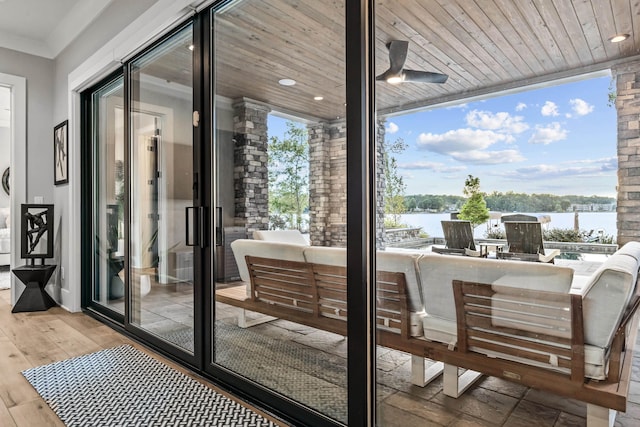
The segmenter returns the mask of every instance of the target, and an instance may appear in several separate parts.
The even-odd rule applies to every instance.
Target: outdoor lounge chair
[[[498,258],[505,259],[516,259],[528,261],[554,263],[554,258],[561,253],[557,248],[549,251],[545,251],[543,242],[541,222],[504,222],[507,240],[507,246],[502,252],[498,254]]]
[[[441,222],[445,240],[445,247],[443,248],[432,246],[432,251],[437,253],[473,256],[480,256],[480,251],[476,249],[476,246],[473,235],[473,229],[470,221],[462,220],[450,220]]]

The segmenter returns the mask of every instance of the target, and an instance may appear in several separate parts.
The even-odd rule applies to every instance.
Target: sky
[[[479,178],[481,191],[488,193],[494,192],[546,193],[558,195],[593,195],[615,197],[617,181],[617,123],[615,106],[608,106],[611,76],[604,76],[465,103],[454,106],[390,117],[386,122],[386,139],[390,142],[402,137],[408,148],[402,153],[397,155],[398,169],[406,185],[406,195],[421,194],[440,194],[463,195],[464,182],[469,174]],[[269,135],[278,135],[284,131],[284,120],[270,116]]]
[[[617,127],[615,106],[608,106],[608,95],[611,78],[606,76],[448,107],[389,118],[386,123],[386,137],[389,142],[401,137],[408,146],[402,154],[396,156],[400,172],[407,187],[406,194],[445,194],[462,195],[465,179],[469,174],[480,178],[481,192],[497,192],[547,193],[561,195],[594,195],[615,197],[617,181]]]

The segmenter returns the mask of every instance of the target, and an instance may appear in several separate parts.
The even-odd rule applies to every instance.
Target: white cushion
[[[607,259],[580,289],[575,289],[571,292],[583,295],[583,318],[585,334],[585,344],[591,345],[605,349],[609,346],[618,325],[634,292],[639,263],[637,259],[633,256],[619,251]]]
[[[377,270],[391,272],[404,273],[408,300],[408,307],[411,312],[419,312],[424,310],[424,306],[422,301],[422,297],[420,279],[417,268],[417,261],[421,255],[408,253],[378,251],[376,255],[376,266]]]
[[[442,256],[438,254],[426,253],[418,259],[419,272],[421,279],[424,305],[427,315],[423,321],[425,338],[447,343],[455,342],[457,334],[455,305],[451,281],[456,280],[511,286],[527,289],[564,292],[569,292],[574,271],[570,268],[555,265],[512,260],[508,261],[482,258]]]
[[[253,232],[253,238],[256,240],[272,241],[286,243],[290,243],[304,245],[309,245],[309,241],[297,230],[257,230]]]
[[[638,261],[640,261],[640,242],[633,241],[627,243],[615,253],[617,254],[621,254],[628,255],[633,257]]]
[[[408,306],[410,313],[410,333],[413,337],[422,335],[422,319],[425,314],[421,298],[420,285],[416,262],[420,255],[413,253],[389,252],[377,251],[376,266],[378,270],[383,271],[404,273],[407,288]],[[307,262],[318,264],[338,266],[345,267],[347,253],[345,248],[333,247],[322,247],[310,246],[303,251]]]
[[[333,247],[311,246],[304,249],[304,257],[307,262],[317,264],[345,267],[346,265],[346,249],[342,247]]]
[[[378,270],[383,271],[404,273],[407,289],[409,310],[413,312],[419,312],[424,310],[420,288],[420,281],[417,269],[417,261],[420,255],[412,253],[391,252],[377,251],[376,266]],[[304,253],[306,261],[311,263],[338,266],[346,266],[346,249],[337,247],[326,247],[312,246],[305,249]]]
[[[239,239],[232,242],[231,246],[238,268],[241,280],[248,283],[250,282],[250,278],[245,258],[248,255],[253,256],[283,260],[305,262],[303,251],[306,246],[286,243],[263,241],[247,239]]]

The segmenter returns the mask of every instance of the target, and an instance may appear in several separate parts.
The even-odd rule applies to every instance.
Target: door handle
[[[222,226],[223,221],[222,218],[223,212],[223,208],[221,207],[216,207],[216,228],[215,232],[216,246],[222,246],[224,243],[223,231]]]
[[[204,221],[205,219],[205,207],[200,207],[191,206],[189,207],[185,207],[185,244],[188,246],[199,246],[204,249],[207,241],[206,236],[206,229]],[[192,237],[194,241],[190,241]]]
[[[193,228],[192,226],[199,228],[198,225],[199,222],[197,218],[193,221],[194,215],[199,217],[199,210],[197,207],[191,206],[189,207],[185,207],[185,244],[188,246],[194,246],[199,245],[200,241],[195,241],[195,238],[199,240],[200,234],[199,230]],[[193,236],[194,240],[190,241]]]

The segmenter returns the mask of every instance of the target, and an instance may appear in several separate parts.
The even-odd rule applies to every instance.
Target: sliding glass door
[[[195,146],[193,113],[194,109],[194,37],[193,24],[187,24],[131,61],[120,73],[85,94],[87,127],[91,142],[85,158],[85,175],[91,204],[88,216],[90,243],[89,248],[91,287],[86,305],[122,324],[133,333],[196,366],[202,363],[196,354],[199,338],[201,308],[195,303],[199,290],[203,252],[207,240],[204,234],[205,213],[201,205],[205,199],[196,182],[196,177],[205,175],[199,170]]]
[[[129,323],[189,353],[194,352],[194,256],[198,256],[188,240],[189,214],[194,203],[194,148],[192,119],[193,103],[193,28],[188,25],[156,47],[132,62],[129,68],[131,101],[129,115],[130,124],[129,169],[131,198],[129,221],[129,252],[128,256],[130,291]]]
[[[209,371],[262,400],[274,400],[290,414],[300,415],[305,425],[333,425],[348,422],[347,291],[346,281],[347,227],[347,184],[345,67],[345,5],[343,1],[319,2],[311,0],[273,3],[260,0],[242,0],[211,12],[211,78],[213,109],[215,223],[216,229],[215,263],[216,281],[212,294],[215,304]],[[245,255],[264,257],[288,267],[272,267],[273,276],[254,280],[267,286],[260,291],[252,285]],[[296,281],[296,263],[312,258],[335,272],[335,276]],[[297,237],[298,245],[255,240],[286,235]],[[332,55],[322,54],[328,48]]]
[[[124,102],[124,79],[120,75],[95,91],[91,96],[92,128],[91,146],[93,155],[91,161],[93,173],[92,186],[92,221],[93,227],[92,238],[93,248],[92,253],[93,275],[92,279],[91,301],[123,315],[124,311],[125,282],[124,259],[124,206],[126,196],[124,179],[125,175]]]
[[[122,325],[130,333],[258,403],[277,409],[294,421],[308,425],[354,425],[364,420],[359,412],[365,400],[366,376],[363,351],[370,341],[365,328],[366,304],[352,303],[366,297],[367,276],[347,258],[364,253],[364,240],[347,237],[362,235],[362,218],[348,219],[348,213],[367,214],[359,196],[367,164],[356,151],[365,151],[357,131],[347,144],[347,109],[346,28],[348,0],[326,3],[310,1],[272,3],[256,0],[217,3],[125,63],[119,77],[91,89],[89,129],[96,133],[84,174],[91,186],[86,195],[93,200],[88,218],[91,241],[91,298],[85,305]],[[319,268],[324,277],[302,283],[302,298],[292,297],[286,287],[256,306],[243,304],[255,297],[241,246],[257,249],[256,239],[275,228],[287,228],[305,242],[290,251],[272,250],[253,254],[279,261],[305,263],[305,269]]]

